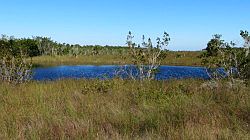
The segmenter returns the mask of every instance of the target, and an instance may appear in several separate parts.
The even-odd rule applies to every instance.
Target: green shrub
[[[32,68],[31,62],[28,62],[26,61],[27,57],[22,53],[24,52],[22,49],[15,46],[15,40],[14,40],[11,38],[4,38],[0,39],[0,46],[1,50],[0,55],[0,81],[11,83],[15,84],[22,83],[29,81],[31,78],[32,73],[31,70],[31,66]]]
[[[239,48],[235,47],[237,45],[236,44],[232,42],[228,43],[221,39],[221,35],[214,35],[212,39],[208,42],[207,47],[201,56],[203,65],[207,66],[208,73],[212,79],[216,79],[227,78],[231,80],[232,81],[237,78],[240,79],[246,80],[250,78],[250,63],[249,46],[250,48],[249,42],[250,38],[248,34],[248,32],[244,31],[246,32],[241,31],[241,35],[245,41],[245,43],[244,47]],[[222,72],[217,68],[221,68],[225,71],[223,72]]]

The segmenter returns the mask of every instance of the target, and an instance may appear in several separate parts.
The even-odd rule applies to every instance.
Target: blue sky
[[[125,45],[127,32],[132,31],[135,36],[135,42],[140,43],[143,34],[147,37],[154,39],[158,36],[162,36],[164,31],[168,32],[172,40],[168,48],[171,50],[200,50],[206,47],[206,44],[214,33],[222,34],[224,39],[228,41],[234,41],[240,45],[242,43],[239,34],[241,29],[250,31],[250,0],[0,0],[0,34],[14,35],[16,37],[47,36],[59,42],[63,42],[84,45],[88,44],[113,45]]]

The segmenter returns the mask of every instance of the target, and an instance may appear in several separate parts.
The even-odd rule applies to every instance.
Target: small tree
[[[248,32],[244,31],[246,32],[241,31],[241,35],[244,39],[245,40],[245,44],[243,48],[235,48],[236,44],[232,42],[228,43],[223,40],[221,40],[221,35],[214,35],[212,39],[208,42],[207,47],[201,57],[202,57],[202,62],[207,68],[208,73],[211,79],[216,80],[218,80],[222,78],[227,78],[234,82],[236,78],[239,79],[244,79],[249,78],[249,60],[249,37]]]
[[[209,74],[210,78],[214,79],[218,79],[220,76],[217,71],[217,67],[220,67],[219,62],[219,58],[220,58],[219,54],[221,47],[224,43],[224,40],[221,40],[222,35],[215,34],[212,39],[207,43],[207,46],[205,50],[201,56],[202,60],[202,64],[206,66],[207,68],[207,73]]]
[[[133,61],[133,63],[136,67],[136,69],[134,73],[132,74],[135,78],[133,79],[139,78],[140,80],[147,79],[151,80],[155,78],[155,75],[158,70],[159,66],[161,65],[161,61],[166,57],[166,55],[163,50],[164,45],[165,46],[168,46],[170,40],[169,36],[170,35],[165,32],[164,33],[162,40],[159,38],[156,39],[156,46],[153,46],[153,44],[150,38],[149,38],[146,43],[145,38],[145,36],[142,37],[143,40],[141,45],[138,44],[138,45],[133,42],[133,39],[134,37],[130,31],[127,37],[127,44],[130,50],[130,57],[132,57]],[[141,46],[142,44],[142,48]]]
[[[240,35],[241,35],[244,40],[244,53],[241,58],[240,70],[243,74],[243,78],[246,79],[248,79],[249,81],[250,77],[250,36],[248,32],[246,31],[241,31]]]

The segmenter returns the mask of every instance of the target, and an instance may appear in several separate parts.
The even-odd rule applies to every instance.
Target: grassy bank
[[[165,81],[146,81],[142,83],[135,81],[112,80],[108,81],[88,80],[64,80],[60,81],[41,83],[36,82],[14,86],[0,83],[0,139],[74,139],[91,139],[95,138],[104,139],[167,139],[250,139],[250,88],[242,85],[233,89],[228,87],[226,83],[221,82],[217,88],[202,85],[205,81],[193,80]]]
[[[33,62],[35,66],[48,66],[69,65],[117,65],[132,64],[132,59],[127,55],[89,55],[83,56],[85,55],[81,55],[77,57],[71,56],[53,56],[55,57],[49,56],[43,56],[35,57],[33,58]],[[165,65],[188,66],[200,66],[201,64],[201,60],[197,57],[202,53],[200,52],[168,52],[167,57],[167,58],[162,61],[162,64]]]

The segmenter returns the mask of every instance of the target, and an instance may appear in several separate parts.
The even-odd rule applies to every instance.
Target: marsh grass
[[[113,65],[117,64],[118,65],[122,65],[127,64],[125,63],[130,61],[125,58],[126,57],[122,58],[120,56],[114,55],[105,55],[93,56],[95,55],[85,56],[84,55],[76,57],[72,56],[44,56],[34,57],[33,60],[33,64],[39,66],[50,66],[69,65]]]
[[[133,139],[235,139],[250,139],[250,92],[250,88],[243,85],[237,88],[232,89],[228,88],[226,82],[220,82],[218,88],[212,88],[201,86],[204,81],[196,80],[148,81],[134,81],[114,79],[106,81],[98,80],[66,80],[47,82],[35,82],[14,86],[0,82],[0,139]]]
[[[76,57],[72,56],[43,56],[35,57],[31,60],[33,60],[33,65],[36,66],[44,66],[44,67],[48,66],[69,65],[118,65],[133,64],[132,58],[129,57],[129,55],[123,54],[119,55],[80,55]],[[184,52],[168,52],[166,57],[162,62],[163,65],[188,66],[201,66],[201,60],[197,57],[202,53],[200,52],[187,52],[182,51]]]

